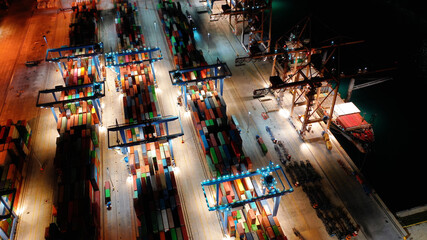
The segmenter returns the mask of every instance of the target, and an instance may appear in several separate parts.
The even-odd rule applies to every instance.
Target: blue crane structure
[[[67,46],[59,47],[61,48],[49,49],[47,50],[45,60],[47,62],[53,62],[57,63],[57,65],[62,77],[64,77],[64,69],[67,70],[67,65],[66,67],[65,61],[72,59],[79,59],[89,57],[93,57],[94,63],[98,76],[101,77],[101,67],[99,59],[99,55],[103,55],[103,44],[101,41],[100,43],[87,45],[75,46],[71,47]]]
[[[107,67],[113,67],[115,71],[118,75],[119,83],[120,81],[120,67],[125,66],[129,64],[138,64],[146,62],[150,63],[155,85],[157,87],[157,82],[153,64],[155,62],[163,59],[162,53],[160,48],[156,47],[155,48],[133,49],[126,50],[121,52],[110,52],[104,54]],[[136,56],[138,60],[133,60],[132,58]],[[131,58],[130,61],[126,61],[126,58]]]
[[[138,122],[123,124],[118,125],[117,120],[115,125],[108,127],[107,131],[108,149],[120,149],[124,154],[127,153],[126,147],[134,146],[152,142],[161,141],[168,141],[171,149],[171,155],[173,160],[173,156],[172,145],[171,140],[184,135],[181,119],[177,116],[167,116],[163,117],[159,117],[148,119]],[[171,134],[169,132],[169,123],[176,121],[177,119],[179,122],[180,128],[180,132]],[[164,124],[166,132],[165,135],[150,136],[149,132],[150,128],[156,128],[156,132],[160,134],[160,124]],[[134,132],[138,132],[136,140],[126,138],[125,130],[130,130]],[[116,142],[114,144],[114,137]]]
[[[273,216],[277,216],[278,209],[280,202],[280,197],[288,193],[293,192],[293,188],[281,166],[275,165],[271,161],[268,166],[254,171],[247,171],[242,163],[241,166],[242,170],[240,173],[221,176],[210,180],[204,180],[201,184],[205,198],[209,211],[219,211],[224,214],[219,214],[224,231],[227,227],[227,219],[233,208],[235,209],[241,207],[246,204],[249,204],[253,202],[260,201],[262,205],[267,204],[266,199],[273,198],[274,201]],[[236,180],[246,178],[249,177],[254,187],[256,195],[255,197],[240,200],[231,202],[232,203],[219,204],[219,195],[220,183],[229,182]],[[210,205],[206,189],[208,186],[215,186],[216,190],[216,193],[214,197],[216,200],[214,207]],[[259,176],[261,181],[262,191],[259,187],[254,177]],[[275,179],[279,179],[280,184],[278,188],[277,186],[278,181]],[[288,187],[285,186],[285,182]]]
[[[173,160],[173,155],[171,139],[178,137],[183,136],[183,129],[180,118],[176,116],[157,116],[152,118],[148,118],[140,121],[133,121],[129,123],[121,124],[116,121],[116,125],[110,126],[107,129],[108,149],[120,149],[125,155],[127,152],[127,147],[134,146],[157,141],[168,141],[171,149],[172,158]],[[115,71],[119,74],[118,78],[120,79],[120,67],[132,64],[150,63],[155,85],[157,86],[153,63],[163,59],[163,58],[160,48],[156,47],[154,48],[134,49],[126,50],[122,52],[111,52],[105,54],[106,66],[109,67],[113,67]],[[169,133],[169,124],[177,120],[179,121],[180,128],[180,132],[172,134]],[[165,125],[166,134],[154,136],[150,134],[154,127],[156,132],[160,133],[160,127],[161,123]],[[130,130],[138,139],[127,139],[125,132],[126,130]],[[115,138],[115,144],[113,139],[113,138]]]
[[[99,59],[99,55],[103,55],[103,44],[101,41],[100,43],[87,45],[73,46],[74,47],[64,46],[59,48],[47,49],[45,60],[48,62],[56,63],[66,86],[57,86],[53,89],[47,89],[39,91],[36,106],[41,108],[50,107],[56,122],[58,122],[58,118],[55,111],[55,106],[63,106],[68,103],[92,100],[94,108],[101,123],[102,123],[102,112],[99,98],[104,97],[105,95],[105,80],[102,76],[101,67]],[[79,63],[81,59],[91,57],[97,73],[92,83],[73,85],[68,85],[68,83],[64,77],[64,71],[68,70],[66,62],[70,60],[77,60]],[[66,93],[71,90],[83,91],[90,88],[91,95],[81,97],[77,94],[63,100],[58,100],[57,94],[65,91]],[[47,101],[46,99],[52,94],[53,100]],[[58,109],[61,113],[61,108]]]
[[[223,91],[224,79],[232,76],[231,72],[229,68],[225,62],[221,62],[218,58],[216,64],[189,68],[180,69],[169,71],[169,75],[171,80],[172,85],[176,85],[181,86],[181,93],[184,99],[185,108],[187,109],[187,96],[186,98],[187,90],[187,85],[196,84],[200,82],[205,82],[209,80],[215,80],[215,86],[218,87],[218,79],[219,81],[220,95],[223,96]],[[195,79],[183,80],[182,75],[192,72],[194,73]],[[210,72],[203,78],[200,73],[205,70]]]
[[[53,115],[57,123],[58,119],[55,110],[55,106],[63,106],[68,103],[78,102],[83,101],[92,100],[96,112],[99,117],[100,122],[102,122],[101,106],[99,98],[104,97],[105,95],[105,81],[97,82],[86,84],[71,86],[57,86],[53,89],[48,89],[39,91],[37,99],[36,106],[43,108],[50,107]],[[58,100],[57,94],[65,91],[66,93],[71,90],[83,90],[87,88],[91,88],[92,96],[85,96],[81,97],[77,94],[66,99],[62,100]],[[53,100],[47,101],[48,96],[53,96]],[[59,108],[60,113],[62,108]]]

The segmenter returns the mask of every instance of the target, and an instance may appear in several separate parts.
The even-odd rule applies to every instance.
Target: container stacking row
[[[206,165],[213,179],[231,174],[238,174],[252,170],[252,162],[249,157],[245,156],[242,147],[242,139],[234,121],[229,118],[226,113],[226,104],[224,100],[215,90],[215,86],[213,81],[209,81],[205,84],[199,83],[194,86],[188,87],[187,97],[188,99],[188,109],[190,110],[193,124],[201,147],[205,155]],[[267,239],[287,239],[278,220],[274,217],[266,200],[262,200],[243,205],[243,209],[232,211],[230,216],[226,216],[223,212],[220,212],[227,223],[227,229],[223,229],[228,235],[237,239],[246,239],[250,240]],[[211,204],[215,205],[217,201],[219,205],[229,204],[235,202],[263,195],[258,184],[259,180],[254,177],[246,177],[241,179],[225,182],[219,184],[219,196],[215,196]]]

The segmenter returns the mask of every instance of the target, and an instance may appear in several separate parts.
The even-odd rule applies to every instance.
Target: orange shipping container
[[[228,216],[228,229],[229,233],[231,236],[235,234],[235,224],[234,220],[232,216]]]
[[[62,121],[62,117],[60,117],[58,118],[57,127],[58,132],[59,131],[61,127]],[[3,128],[2,131],[3,133]]]
[[[275,235],[273,229],[270,227],[268,227],[266,233],[267,231],[267,234],[268,238],[273,240],[274,238],[275,240]]]
[[[258,229],[256,232],[257,235],[259,239],[264,239],[262,230]]]
[[[250,226],[255,223],[256,218],[253,209],[249,209],[247,213],[247,222],[248,226]]]
[[[271,226],[270,225],[270,224],[267,217],[265,216],[263,216],[262,219],[261,223],[262,223],[263,228],[266,229]]]

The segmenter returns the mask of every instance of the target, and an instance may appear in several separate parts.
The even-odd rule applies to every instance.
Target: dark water
[[[273,0],[273,35],[276,40],[307,15],[311,15],[312,42],[324,40],[337,35],[345,36],[348,41],[365,40],[365,43],[341,48],[341,70],[345,73],[352,73],[358,69],[366,67],[370,70],[392,67],[396,66],[397,70],[382,74],[377,77],[392,77],[392,80],[370,87],[354,91],[351,99],[361,110],[367,120],[373,120],[376,141],[372,153],[366,156],[362,155],[350,144],[343,144],[343,146],[390,209],[394,212],[426,204],[427,200],[421,197],[424,191],[423,187],[427,182],[424,169],[427,145],[424,118],[426,114],[424,97],[427,93],[427,12],[414,1],[407,1],[403,4],[395,0],[393,5],[382,1],[359,1],[352,3],[341,1]],[[346,97],[348,80],[343,80],[340,89],[341,96]],[[364,79],[356,79],[356,85],[362,83]]]

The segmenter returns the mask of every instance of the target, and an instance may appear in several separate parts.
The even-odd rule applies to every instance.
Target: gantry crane
[[[294,192],[294,190],[281,166],[275,165],[270,161],[269,165],[260,169],[253,171],[248,171],[244,165],[245,164],[240,164],[241,172],[239,173],[220,176],[220,177],[202,181],[201,185],[209,211],[218,211],[221,221],[223,230],[227,229],[227,219],[231,212],[237,209],[242,208],[245,204],[249,204],[255,202],[261,202],[261,205],[269,205],[265,200],[272,198],[274,203],[272,215],[276,217],[279,208],[281,196]],[[230,182],[239,185],[240,182],[246,180],[250,181],[254,189],[254,194],[243,198],[238,197],[231,202],[223,202],[220,198],[220,186],[226,182]],[[261,181],[259,186],[257,182],[257,177]],[[234,192],[236,191],[233,185],[232,190]]]
[[[220,16],[227,16],[228,14],[230,27],[236,35],[240,33],[240,41],[245,50],[251,55],[255,55],[264,52],[270,52],[272,16],[272,4],[273,0],[226,0],[224,4],[221,5],[221,10],[218,14],[212,12],[215,0],[207,0],[207,4],[210,14],[211,21],[215,20]]]

